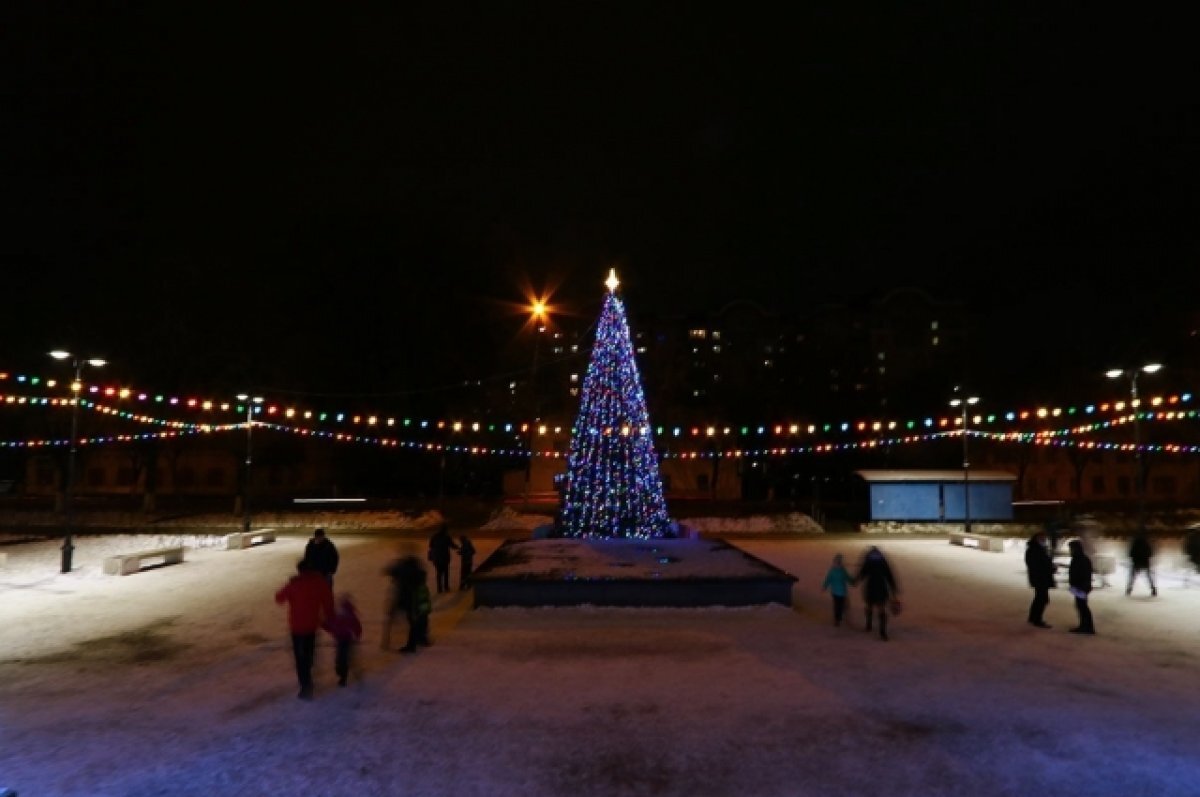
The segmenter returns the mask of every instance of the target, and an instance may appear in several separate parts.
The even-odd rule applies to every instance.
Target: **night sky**
[[[968,5],[877,11],[839,3],[774,17],[735,5],[715,10],[504,4],[479,13],[405,9],[378,15],[341,3],[314,12],[127,4],[62,11],[38,1],[8,7],[4,110],[3,369],[53,367],[43,353],[57,346],[109,357],[115,375],[148,387],[395,396],[496,373],[496,352],[519,349],[523,287],[559,286],[556,302],[585,319],[597,314],[608,266],[618,267],[631,315],[717,309],[731,298],[747,298],[784,313],[908,284],[968,303],[987,331],[972,342],[980,363],[1028,358],[1028,371],[1175,351],[1196,324],[1200,158],[1195,49],[1183,20],[1141,11],[1118,17],[1088,7],[984,10]]]

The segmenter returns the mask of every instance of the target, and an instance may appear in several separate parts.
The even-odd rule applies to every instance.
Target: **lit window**
[[[641,354],[645,354],[647,351],[647,347],[645,346],[639,346],[637,349],[637,353]]]
[[[773,367],[773,361],[770,359],[765,359],[763,362],[764,367],[769,368]]]
[[[936,332],[939,328],[939,323],[936,319],[931,322],[931,330]]]
[[[939,337],[935,335],[935,336],[932,337],[932,345],[934,346],[938,346],[939,344]]]
[[[713,374],[713,381],[716,382],[720,381],[720,374]]]
[[[707,336],[707,331],[703,329],[693,329],[689,331],[690,338],[699,339],[705,339]]]
[[[574,353],[578,352],[578,345],[572,345],[570,348],[571,352]]]
[[[721,332],[718,330],[714,330],[712,333],[712,338],[715,340],[719,340],[721,337]]]
[[[577,383],[580,376],[576,373],[572,373],[570,376],[570,381],[573,383]]]
[[[713,345],[712,349],[714,353],[720,353],[721,349],[721,345]]]
[[[885,352],[879,352],[877,356],[878,360],[883,361],[881,360],[885,360]]]

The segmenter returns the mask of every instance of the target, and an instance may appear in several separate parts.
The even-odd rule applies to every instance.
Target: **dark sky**
[[[521,300],[522,285],[560,284],[558,298],[584,316],[596,314],[606,269],[618,265],[631,310],[659,313],[714,308],[741,296],[785,312],[903,284],[925,287],[941,298],[967,300],[991,332],[977,340],[981,359],[1012,357],[1014,350],[1052,360],[1176,345],[1196,304],[1200,165],[1195,48],[1185,21],[1148,10],[1112,16],[1086,6],[1013,10],[947,3],[944,8],[870,10],[840,2],[774,17],[734,5],[715,10],[502,4],[481,13],[402,9],[379,15],[342,3],[315,14],[160,3],[110,7],[21,2],[7,8],[3,150],[5,309],[0,325],[7,368],[40,363],[51,346],[103,353],[132,381],[177,386],[243,386],[352,393],[418,390],[486,372],[492,349],[515,346],[520,322],[503,304]]]

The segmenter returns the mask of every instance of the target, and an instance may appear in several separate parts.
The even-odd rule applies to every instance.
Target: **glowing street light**
[[[264,398],[243,393],[236,396],[238,400],[246,403],[246,451],[244,475],[242,505],[243,513],[243,521],[242,526],[243,532],[249,532],[251,528],[250,501],[250,478],[252,458],[252,431],[254,422],[253,417],[254,405],[263,403]]]
[[[1140,430],[1140,402],[1137,383],[1139,373],[1155,374],[1164,367],[1158,363],[1149,363],[1138,368],[1110,369],[1104,373],[1109,379],[1118,379],[1122,377],[1128,377],[1130,385],[1131,405],[1133,412],[1134,430],[1135,484],[1138,500],[1138,533],[1145,532],[1145,499],[1143,459]]]
[[[82,370],[84,365],[98,368],[107,364],[104,359],[79,357],[63,350],[53,350],[48,355],[57,360],[69,360],[74,370],[74,378],[71,385],[72,395],[72,410],[71,433],[67,475],[64,493],[64,506],[66,525],[61,552],[61,573],[69,573],[72,568],[73,548],[73,498],[78,437],[79,394],[82,388]]]
[[[533,356],[530,383],[532,413],[529,425],[528,446],[528,457],[525,475],[524,494],[524,508],[528,509],[530,496],[535,430],[538,424],[539,402],[537,379],[538,359],[541,339],[546,329],[546,323],[548,319],[549,307],[543,299],[536,299],[531,302],[529,309],[535,333]]]
[[[961,407],[962,417],[962,444],[964,503],[964,533],[970,534],[971,529],[969,486],[969,454],[968,443],[969,439],[968,422],[968,407],[977,404],[981,398],[977,396],[970,396],[960,395],[951,399],[949,403],[951,407]],[[960,392],[960,388],[956,388],[956,392]]]

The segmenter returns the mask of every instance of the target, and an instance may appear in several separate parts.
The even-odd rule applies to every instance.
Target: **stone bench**
[[[184,546],[177,546],[115,555],[105,558],[102,571],[106,574],[126,575],[135,573],[142,569],[148,563],[156,565],[168,565],[184,562]]]
[[[950,532],[949,537],[950,544],[992,552],[1004,552],[1004,538],[979,534],[969,534],[962,532]]]
[[[277,540],[274,528],[267,528],[242,532],[237,532],[229,534],[224,537],[226,550],[236,550],[245,549],[257,545],[271,543]]]

